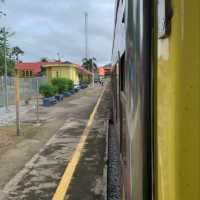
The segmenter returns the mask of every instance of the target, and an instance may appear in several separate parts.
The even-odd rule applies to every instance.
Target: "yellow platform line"
[[[64,199],[68,189],[74,173],[80,159],[82,150],[83,150],[86,140],[91,130],[94,119],[96,113],[100,103],[105,90],[105,86],[104,88],[93,110],[93,111],[90,116],[86,126],[80,139],[79,143],[76,148],[75,152],[73,154],[72,158],[68,164],[66,169],[57,188],[52,200],[62,200]]]

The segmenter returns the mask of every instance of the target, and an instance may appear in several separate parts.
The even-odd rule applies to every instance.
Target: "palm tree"
[[[94,84],[95,80],[94,81],[95,77],[95,72],[97,69],[97,64],[95,63],[96,59],[97,58],[84,58],[83,61],[83,67],[88,70],[92,72],[92,83],[94,88]]]
[[[13,47],[12,52],[11,54],[15,56],[17,63],[19,60],[19,55],[22,54],[20,55],[24,54],[24,51],[22,50],[17,46],[15,47]]]
[[[97,64],[95,63],[96,59],[94,58],[85,58],[81,61],[83,61],[83,64],[82,64],[84,68],[92,72],[96,71],[97,69]]]

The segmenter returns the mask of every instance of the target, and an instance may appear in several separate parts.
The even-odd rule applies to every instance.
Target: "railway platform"
[[[110,95],[108,87],[104,93],[101,100],[96,114],[94,118],[93,124],[90,130],[90,132],[86,140],[86,144],[82,153],[81,157],[74,174],[71,182],[69,186],[68,191],[65,196],[65,200],[77,200],[81,199],[90,200],[105,200],[107,195],[107,150],[108,128],[108,121],[110,117],[110,106],[111,108],[110,99]]]
[[[106,163],[107,159],[107,142],[108,120],[110,115],[111,101],[109,84],[103,89],[94,89],[90,93],[90,97],[87,96],[73,101],[74,108],[67,116],[64,124],[37,154],[15,175],[5,186],[0,195],[0,200],[51,200],[77,200],[81,199],[88,200],[102,200],[106,199],[107,191],[107,167]]]

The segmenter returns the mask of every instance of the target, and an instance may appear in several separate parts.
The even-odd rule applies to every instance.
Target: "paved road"
[[[65,113],[65,122],[62,126],[41,150],[31,159],[19,173],[6,184],[0,195],[0,200],[34,200],[39,199],[44,200],[48,200],[52,198],[63,174],[70,160],[84,130],[88,119],[96,103],[102,89],[91,89],[87,94],[87,96],[80,96],[69,103],[70,108],[68,113]],[[104,131],[97,132],[97,127],[104,125],[105,127],[104,119],[95,124],[100,124],[95,128],[93,130],[93,136],[89,138],[88,142],[95,145],[95,138],[100,138],[100,140],[96,142],[97,146],[102,144],[103,150],[99,147],[99,159],[95,160],[96,166],[99,166],[98,163],[102,163],[102,169],[105,164],[101,162],[105,155],[105,135],[101,135]],[[96,177],[95,182],[91,182],[92,186],[94,188],[92,196],[99,195],[99,198],[103,193],[99,184],[98,177]],[[72,195],[75,187],[71,187],[66,198],[72,200],[78,199]],[[98,155],[97,151],[88,153],[95,159],[95,154]],[[97,176],[102,176],[102,170],[95,174]],[[91,159],[86,156],[85,159],[91,162]],[[78,190],[80,190],[81,186],[79,182]],[[93,174],[98,171],[93,170]],[[102,131],[106,129],[98,129]],[[94,149],[93,145],[90,149]],[[84,152],[88,152],[86,148]],[[90,176],[88,180],[92,180]],[[53,121],[50,123],[53,125]],[[88,198],[89,199],[95,199],[93,198]]]

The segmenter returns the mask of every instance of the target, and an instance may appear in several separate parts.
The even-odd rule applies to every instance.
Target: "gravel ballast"
[[[108,144],[108,191],[107,189],[108,195],[107,193],[108,200],[120,200],[120,184],[121,180],[120,165],[120,156],[119,147],[117,142],[117,138],[115,130],[112,124],[110,123],[109,129]]]

